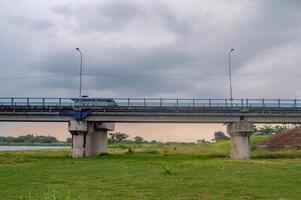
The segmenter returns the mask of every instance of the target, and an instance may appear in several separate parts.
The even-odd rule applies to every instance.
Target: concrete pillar
[[[96,156],[107,152],[106,148],[107,138],[107,133],[110,129],[110,131],[114,130],[114,124],[112,123],[89,122],[84,121],[70,121],[69,124],[69,131],[72,135],[72,157],[75,158],[83,157]]]
[[[69,128],[68,126],[69,131],[72,135],[72,150],[71,148],[73,158],[84,157],[85,155],[85,137],[88,132],[88,126],[86,121],[70,121],[69,124]]]
[[[236,122],[228,124],[227,127],[227,131],[228,133],[231,137],[231,158],[235,160],[238,160],[249,159],[251,155],[250,150],[250,136],[254,131],[254,124],[246,121],[239,121],[241,122]]]
[[[84,152],[85,154],[84,147],[84,134],[76,134],[72,135],[72,147],[71,151],[72,153],[72,157],[75,158],[84,157]]]
[[[101,154],[107,153],[107,132],[109,131],[113,131],[114,129],[114,124],[112,123],[100,123],[96,122],[96,123],[88,123],[89,131],[86,137],[86,151],[85,156],[89,157],[90,156],[97,156]]]

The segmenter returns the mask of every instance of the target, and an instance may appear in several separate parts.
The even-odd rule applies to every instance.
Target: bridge
[[[106,152],[106,146],[107,132],[114,129],[114,123],[222,123],[227,124],[227,131],[231,138],[231,157],[234,159],[248,159],[250,156],[249,136],[254,132],[254,124],[261,123],[301,123],[301,100],[296,99],[197,99],[145,98],[41,98],[0,98],[0,121],[5,122],[69,122],[69,131],[72,135],[72,157],[85,157],[98,155]]]

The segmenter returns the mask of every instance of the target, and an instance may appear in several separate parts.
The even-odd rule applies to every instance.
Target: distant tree
[[[17,139],[12,137],[8,136],[10,137],[6,137],[6,142],[9,143],[16,142],[15,139]]]
[[[115,133],[110,133],[109,136],[108,140],[108,144],[117,144],[124,143],[124,141],[130,136],[124,133],[118,132]]]
[[[134,141],[130,139],[126,139],[121,143],[124,144],[133,144],[134,142]]]
[[[72,143],[72,138],[67,138],[66,141],[68,143]]]
[[[6,137],[0,136],[0,143],[5,143],[6,141]]]
[[[275,133],[278,133],[284,130],[288,129],[288,127],[284,125],[280,126],[278,125],[274,127],[275,131],[274,129]]]
[[[278,133],[286,129],[288,129],[288,127],[284,125],[281,126],[279,125],[274,126],[270,125],[263,125],[262,127],[256,128],[255,132],[259,133],[261,135],[270,135],[274,133]]]
[[[21,136],[17,137],[15,140],[15,142],[22,143],[33,143],[37,142],[37,140],[34,135],[27,134],[29,135]]]
[[[37,137],[37,142],[40,143],[55,143],[59,142],[55,137],[49,136],[37,136],[36,139]]]
[[[153,144],[157,144],[159,142],[155,140],[153,140],[149,143]]]
[[[144,140],[142,137],[138,136],[135,136],[137,137],[134,137],[134,142],[137,144],[141,144],[145,141]]]
[[[211,143],[211,142],[204,139],[199,139],[201,140],[197,140],[197,144],[207,144]]]
[[[33,142],[36,143],[57,143],[59,142],[55,137],[51,136],[34,136],[32,139]]]
[[[29,134],[28,135],[16,137],[2,137],[0,138],[0,142],[5,143],[25,143],[29,144],[40,143],[55,143],[59,142],[55,137],[49,136],[36,136]]]
[[[214,133],[214,137],[215,141],[229,140],[231,138],[223,132],[222,131],[218,131]]]
[[[265,135],[272,135],[270,134],[274,133],[275,129],[270,125],[264,125],[264,126],[257,128],[257,130],[260,134]]]

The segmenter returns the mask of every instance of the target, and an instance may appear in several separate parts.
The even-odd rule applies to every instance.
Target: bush
[[[228,140],[231,138],[224,133],[225,132],[219,131],[214,133],[214,137],[215,141],[219,141]]]
[[[111,133],[110,132],[109,137],[107,141],[108,144],[120,144],[124,142],[124,141],[130,136],[124,133],[117,132],[115,133]]]
[[[164,170],[164,174],[168,175],[172,175],[172,171],[169,167],[165,167]]]
[[[129,154],[133,154],[134,152],[133,148],[132,147],[128,147],[128,151],[125,153]]]

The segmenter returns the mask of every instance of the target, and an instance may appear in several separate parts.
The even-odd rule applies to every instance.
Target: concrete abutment
[[[239,122],[229,123],[227,126],[227,131],[228,133],[231,137],[231,158],[235,160],[240,160],[249,159],[251,155],[250,148],[250,137],[253,132],[254,132],[254,128],[255,128],[253,123],[246,121],[241,121]]]
[[[114,123],[87,122],[85,121],[70,121],[69,124],[69,131],[72,135],[72,157],[74,158],[85,157],[96,156],[107,152],[107,147],[106,149],[107,141],[107,132],[109,131],[113,131],[115,127],[114,128]]]

